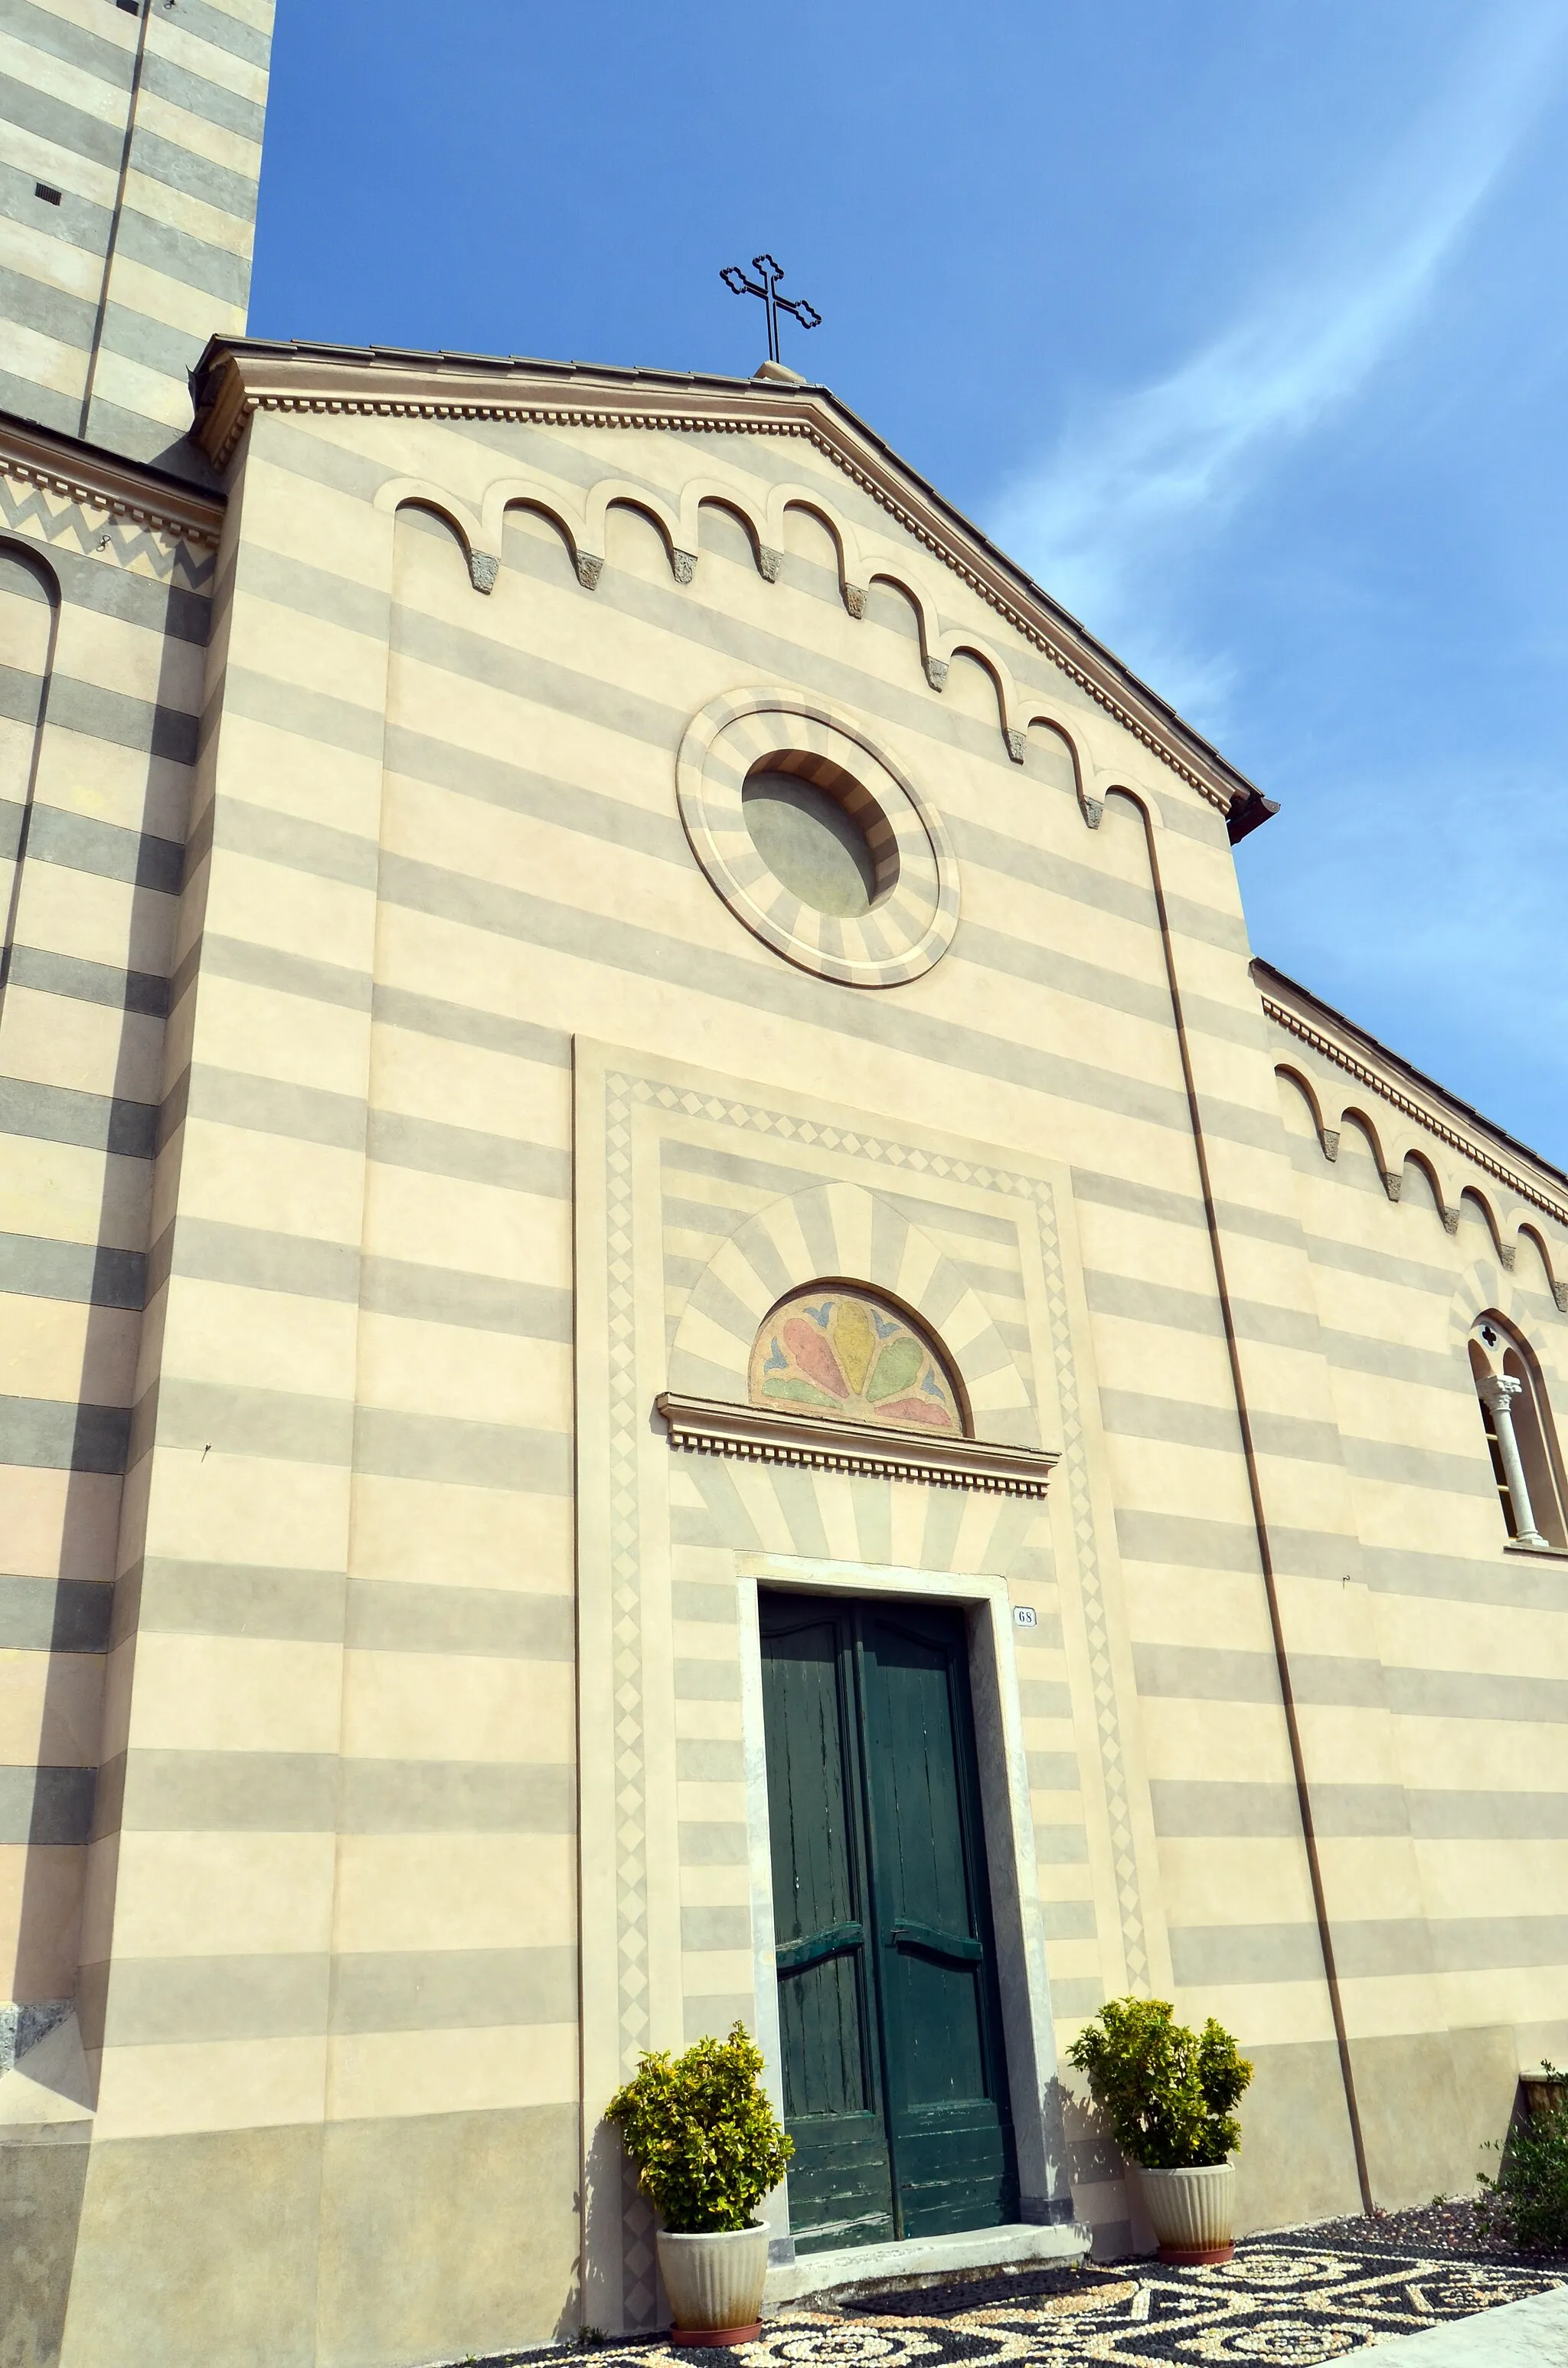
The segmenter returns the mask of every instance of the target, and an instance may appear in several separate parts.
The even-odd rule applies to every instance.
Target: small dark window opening
[[[142,0],[116,0],[117,6],[123,12],[140,16],[142,12]]]
[[[51,205],[59,206],[62,201],[62,194],[61,190],[38,181],[35,185],[35,194],[37,198]]]

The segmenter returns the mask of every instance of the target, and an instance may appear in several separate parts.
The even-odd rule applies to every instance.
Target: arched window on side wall
[[[954,1438],[971,1435],[961,1385],[941,1351],[911,1316],[895,1304],[849,1282],[824,1281],[792,1292],[776,1305],[758,1331],[752,1353],[749,1381],[751,1401],[877,1427],[924,1430]]]
[[[1550,1406],[1538,1364],[1526,1344],[1500,1318],[1487,1315],[1472,1326],[1468,1350],[1500,1500],[1510,1535],[1521,1545],[1568,1551],[1568,1524],[1563,1512],[1568,1497]]]

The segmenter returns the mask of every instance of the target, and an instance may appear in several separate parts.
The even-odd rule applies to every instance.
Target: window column
[[[1510,1376],[1486,1376],[1478,1379],[1478,1392],[1490,1411],[1506,1479],[1515,1520],[1517,1543],[1531,1547],[1547,1548],[1548,1541],[1537,1529],[1513,1420],[1512,1405],[1525,1385],[1517,1379]]]

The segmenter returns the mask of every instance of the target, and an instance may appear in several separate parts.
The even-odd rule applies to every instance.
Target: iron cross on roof
[[[725,267],[719,275],[732,292],[760,298],[766,304],[769,359],[776,363],[780,360],[778,317],[779,312],[789,313],[803,328],[812,329],[821,324],[822,316],[808,301],[786,299],[778,293],[778,284],[785,274],[771,255],[764,254],[753,257],[754,268],[760,275],[760,280],[750,279],[740,267]]]

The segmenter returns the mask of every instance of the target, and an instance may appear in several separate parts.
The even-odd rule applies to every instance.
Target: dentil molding
[[[667,1427],[671,1447],[744,1460],[803,1466],[1024,1497],[1044,1497],[1061,1452],[1032,1450],[911,1429],[881,1427],[775,1407],[733,1404],[663,1391],[654,1402]]]

